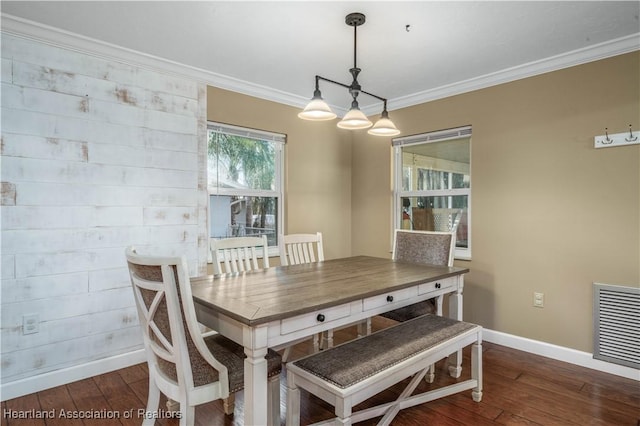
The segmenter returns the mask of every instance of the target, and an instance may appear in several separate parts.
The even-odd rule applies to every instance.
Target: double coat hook
[[[635,136],[632,129],[632,125],[630,123],[628,133],[621,133],[610,135],[607,128],[605,128],[605,134],[601,136],[596,136],[594,142],[594,147],[598,148],[629,145],[630,144],[640,144],[639,137],[638,139],[637,130]]]

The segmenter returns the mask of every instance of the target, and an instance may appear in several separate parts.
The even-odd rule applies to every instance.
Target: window
[[[277,254],[278,235],[283,223],[283,168],[284,163],[283,146],[285,142],[285,135],[208,122],[208,180],[210,231],[210,238],[225,238],[243,236],[267,236],[271,254]]]
[[[471,126],[393,139],[395,172],[394,185],[394,228],[422,230],[446,231],[457,225],[456,258],[471,259],[471,223],[470,208],[471,186],[470,159]]]

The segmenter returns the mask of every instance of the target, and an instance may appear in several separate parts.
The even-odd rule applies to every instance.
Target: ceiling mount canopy
[[[322,77],[323,76],[315,75],[315,88],[313,97],[307,106],[298,115],[299,118],[316,121],[321,121],[334,119],[337,115],[333,112],[329,106],[322,98],[319,86],[320,80],[335,84],[348,89],[352,97],[352,101],[350,109],[340,122],[336,125],[340,128],[352,130],[371,128],[367,133],[378,136],[394,136],[399,134],[400,132],[389,118],[387,110],[387,99],[378,96],[362,90],[357,78],[362,69],[357,67],[357,27],[365,23],[366,19],[365,15],[361,13],[350,13],[345,18],[345,23],[354,28],[354,66],[349,70],[353,79],[352,83],[348,85]],[[357,97],[362,93],[383,101],[383,110],[381,114],[381,118],[372,127],[372,123],[359,108]]]

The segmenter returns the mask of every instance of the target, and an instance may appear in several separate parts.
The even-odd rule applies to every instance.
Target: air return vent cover
[[[640,369],[640,288],[619,286],[594,283],[594,358],[622,365]]]

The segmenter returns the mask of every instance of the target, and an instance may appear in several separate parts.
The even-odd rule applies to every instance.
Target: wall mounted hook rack
[[[613,134],[609,134],[608,129],[609,128],[605,128],[605,135],[596,136],[594,139],[594,148],[602,148],[618,146],[626,146],[631,145],[640,144],[640,139],[638,136],[640,133],[638,130],[634,131],[632,130],[632,126],[630,123],[628,132]]]

